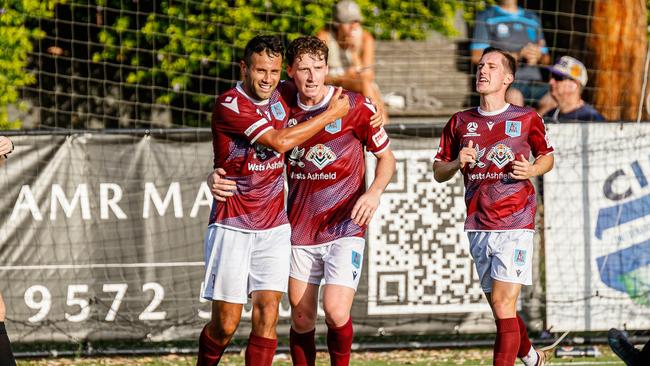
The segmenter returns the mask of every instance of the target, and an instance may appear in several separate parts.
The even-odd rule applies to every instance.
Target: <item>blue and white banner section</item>
[[[547,125],[551,141],[556,147],[555,168],[544,177],[547,325],[557,331],[564,330],[579,331],[606,330],[612,327],[631,329],[650,329],[650,124],[571,124]]]

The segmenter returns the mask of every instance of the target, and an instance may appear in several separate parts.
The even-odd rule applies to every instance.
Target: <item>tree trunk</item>
[[[596,0],[594,3],[591,33],[588,44],[593,54],[589,67],[593,72],[591,85],[595,87],[593,102],[595,106],[608,120],[617,121],[623,120],[627,121],[636,120],[641,96],[647,47],[647,6],[644,0]]]

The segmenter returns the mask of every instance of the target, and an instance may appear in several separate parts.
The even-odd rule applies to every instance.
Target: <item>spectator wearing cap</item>
[[[569,56],[563,56],[549,69],[550,73],[549,87],[551,96],[557,104],[557,107],[545,114],[544,119],[558,122],[563,121],[605,121],[605,119],[595,108],[584,101],[581,96],[582,92],[588,81],[587,71],[584,65],[578,60]]]
[[[333,23],[317,33],[317,37],[325,42],[329,48],[328,61],[329,73],[326,79],[327,84],[341,86],[346,89],[360,93],[369,98],[385,112],[379,88],[375,82],[375,41],[372,35],[361,27],[361,23],[363,19],[360,7],[353,0],[342,0],[336,4],[333,10]],[[388,124],[388,116],[384,113],[384,121]]]
[[[548,65],[551,60],[545,41],[543,31],[539,17],[534,13],[518,6],[516,0],[500,0],[497,4],[478,14],[470,47],[472,63],[477,64],[481,58],[483,50],[489,47],[496,47],[509,51],[518,62],[518,66],[515,81],[506,94],[506,99],[509,103],[521,106],[525,103],[537,103],[548,91],[547,84],[543,82],[539,65]]]

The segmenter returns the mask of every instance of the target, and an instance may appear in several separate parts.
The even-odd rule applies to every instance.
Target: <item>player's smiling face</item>
[[[245,92],[251,97],[260,100],[268,99],[277,86],[281,78],[282,64],[282,57],[279,55],[269,55],[265,50],[261,53],[252,53],[250,65],[248,65],[242,60],[240,65],[242,74],[244,77],[243,86]]]
[[[495,52],[491,52],[483,56],[479,62],[476,75],[476,91],[480,94],[490,94],[506,88],[513,80],[512,74],[509,73],[504,65],[505,57],[499,53]]]
[[[293,65],[287,65],[287,73],[293,80],[298,90],[301,102],[307,105],[311,105],[318,104],[325,96],[328,90],[325,84],[325,78],[328,72],[328,67],[324,55],[303,54],[295,58]]]

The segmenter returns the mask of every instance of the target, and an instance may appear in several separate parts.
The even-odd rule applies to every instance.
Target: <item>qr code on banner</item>
[[[465,214],[464,191],[462,177],[458,174],[448,182],[438,183],[433,180],[431,150],[394,150],[397,163],[396,173],[381,199],[381,203],[368,230],[368,315],[385,315],[411,313],[460,313],[485,311],[485,305],[481,304],[482,292],[470,255],[468,241],[463,229]],[[368,167],[370,176],[374,171],[374,167]]]

